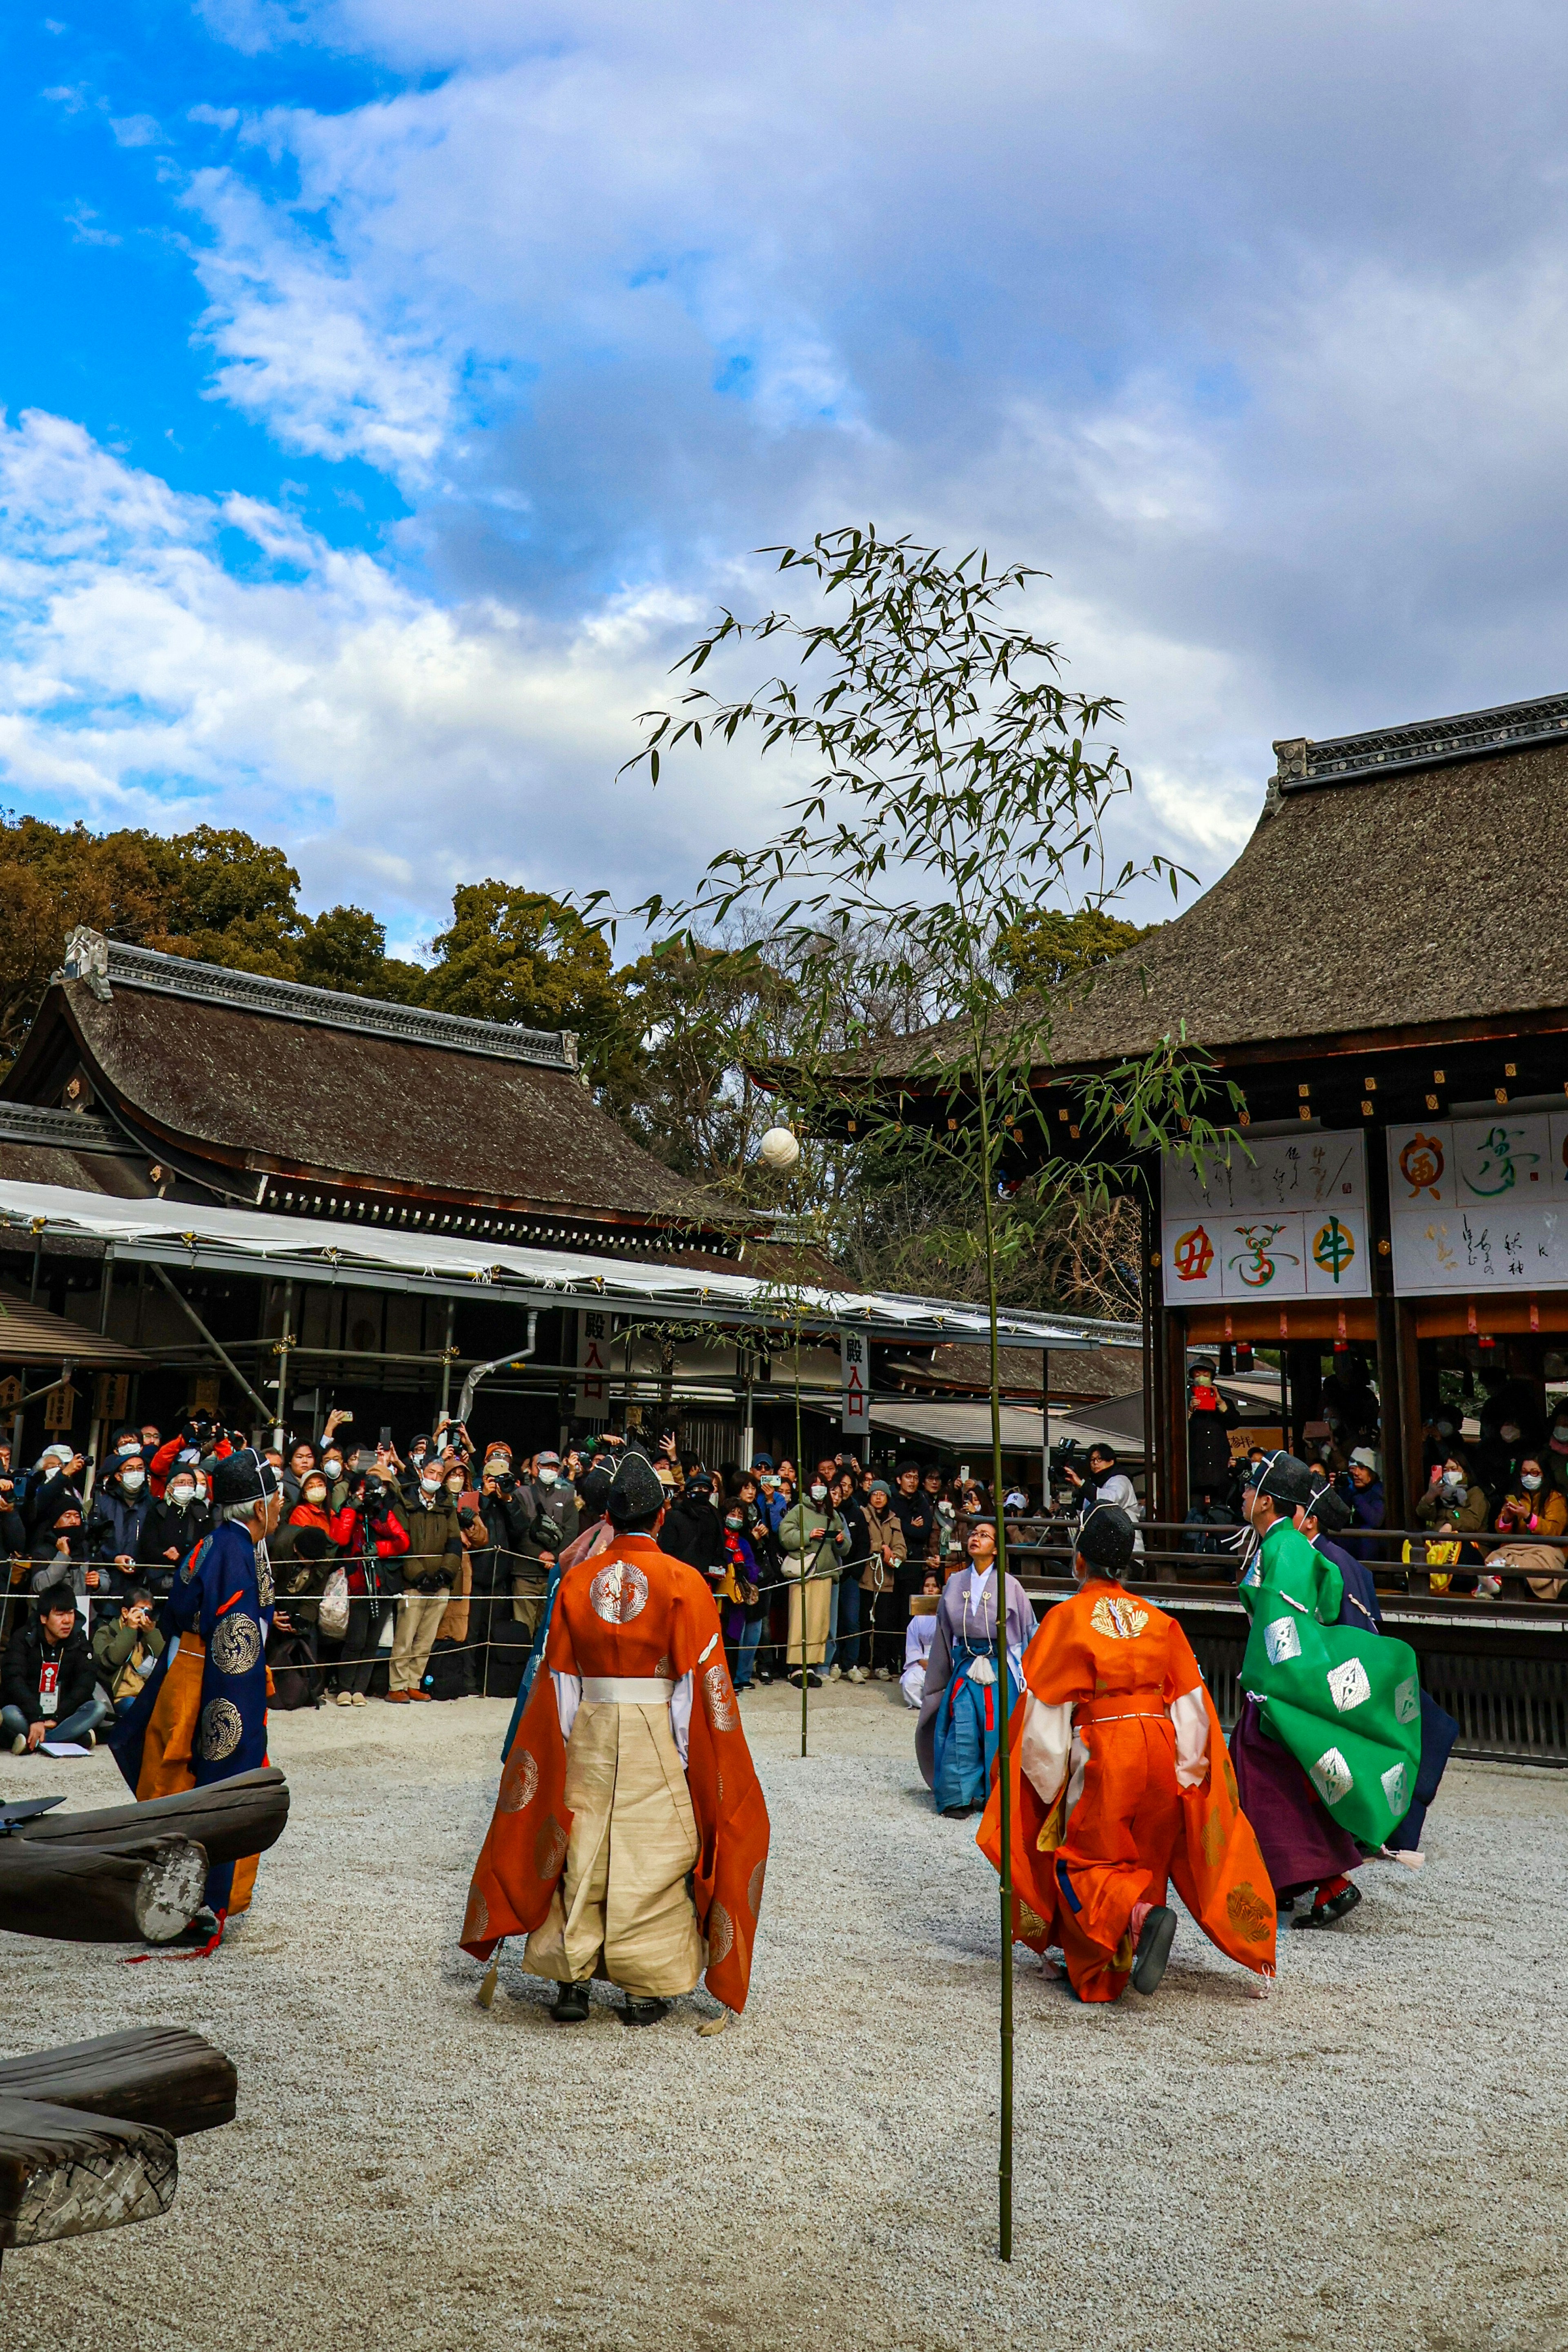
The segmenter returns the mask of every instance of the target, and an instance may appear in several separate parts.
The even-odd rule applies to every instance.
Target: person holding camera
[[[399,1598],[389,1678],[389,1704],[429,1700],[423,1685],[430,1656],[463,1557],[462,1530],[455,1504],[444,1490],[441,1467],[427,1459],[421,1472],[416,1500],[404,1507],[409,1543],[402,1559],[403,1591]],[[372,1472],[366,1479],[366,1510],[371,1511],[372,1484],[382,1500],[392,1492],[388,1481]]]
[[[381,1641],[384,1609],[394,1606],[402,1580],[399,1565],[410,1548],[410,1535],[403,1501],[395,1486],[374,1471],[358,1475],[352,1482],[352,1526],[342,1553],[350,1601],[348,1626],[340,1645],[334,1678],[339,1704],[365,1705]],[[324,1487],[323,1501],[329,1506],[331,1492],[323,1477],[307,1482],[312,1492]]]
[[[580,1515],[575,1492],[561,1481],[559,1456],[547,1448],[535,1456],[535,1477],[517,1490],[526,1522],[513,1570],[514,1618],[536,1634],[544,1610],[551,1571],[561,1550],[580,1533]]]
[[[127,1589],[118,1617],[101,1619],[91,1631],[90,1646],[99,1679],[118,1710],[138,1697],[152,1666],[165,1646],[164,1638],[152,1622],[152,1596],[143,1585]]]
[[[483,1543],[467,1537],[472,1580],[468,1639],[473,1643],[482,1683],[488,1659],[493,1621],[497,1612],[512,1612],[513,1572],[529,1522],[517,1488],[509,1448],[494,1442],[485,1451],[476,1509],[485,1536]]]

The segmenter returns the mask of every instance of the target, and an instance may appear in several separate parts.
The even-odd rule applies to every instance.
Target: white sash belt
[[[584,1677],[582,1681],[582,1698],[585,1703],[653,1706],[669,1703],[674,1695],[674,1680],[660,1677]]]

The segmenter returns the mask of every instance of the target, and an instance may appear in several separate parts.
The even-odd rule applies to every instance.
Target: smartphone
[[[383,1423],[381,1428],[378,1442],[381,1448],[391,1449],[392,1442],[392,1425]]]
[[[337,1417],[340,1423],[349,1423],[353,1421],[354,1415],[351,1410],[343,1408],[334,1408],[337,1413]]]

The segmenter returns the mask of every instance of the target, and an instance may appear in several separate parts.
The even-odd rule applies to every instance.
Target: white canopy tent
[[[777,1289],[759,1277],[504,1244],[486,1236],[426,1234],[371,1222],[358,1223],[284,1216],[232,1206],[115,1198],[93,1192],[0,1180],[0,1229],[34,1241],[91,1241],[112,1250],[115,1259],[195,1270],[257,1274],[311,1282],[511,1301],[526,1307],[603,1307],[617,1314],[777,1328],[781,1318]],[[856,1331],[878,1339],[983,1340],[989,1331],[985,1312],[971,1305],[904,1296],[807,1289],[802,1301],[812,1328]],[[999,1320],[1006,1345],[1055,1350],[1141,1342],[1135,1327],[1009,1311]]]

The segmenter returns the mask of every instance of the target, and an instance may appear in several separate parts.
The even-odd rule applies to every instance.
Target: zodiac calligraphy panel
[[[1315,1133],[1251,1139],[1249,1159],[1236,1151],[1229,1166],[1211,1165],[1200,1177],[1190,1169],[1167,1162],[1162,1173],[1162,1227],[1166,1296],[1171,1303],[1313,1297],[1365,1297],[1370,1293],[1364,1138],[1359,1134]]]
[[[1496,1114],[1471,1120],[1416,1122],[1389,1129],[1387,1136],[1395,1286],[1402,1296],[1502,1288],[1525,1289],[1563,1286],[1568,1276],[1568,1114],[1513,1113],[1500,1106]]]

